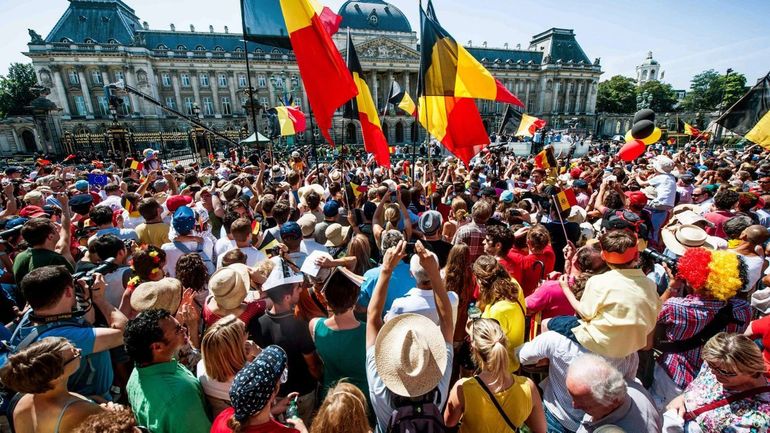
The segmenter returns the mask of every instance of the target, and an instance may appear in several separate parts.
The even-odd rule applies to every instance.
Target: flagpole
[[[318,152],[316,140],[315,133],[313,125],[313,112],[308,103],[309,113],[310,127],[311,143],[314,155],[316,169],[317,171],[319,167],[318,156]]]
[[[259,148],[259,138],[257,118],[257,111],[262,108],[257,108],[254,103],[254,94],[253,96],[254,89],[252,86],[250,68],[249,54],[247,42],[245,33],[243,33],[243,40],[244,46],[247,75],[248,90],[249,96],[249,102],[251,106],[251,114],[252,126],[254,131],[257,148]]]
[[[565,243],[569,244],[569,239],[566,230],[563,219],[561,215],[561,209],[558,203],[555,198],[555,195],[551,195],[551,199],[553,203],[554,206],[556,206],[556,212],[560,221],[564,236],[565,236]]]

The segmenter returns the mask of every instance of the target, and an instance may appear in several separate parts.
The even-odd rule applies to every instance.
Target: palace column
[[[584,106],[582,103],[581,98],[583,91],[584,84],[584,80],[579,80],[578,83],[575,99],[575,105],[574,110],[576,114],[579,113],[584,112]]]
[[[240,98],[238,98],[236,92],[235,88],[236,84],[237,76],[234,70],[231,77],[228,77],[228,86],[230,94],[231,100],[231,114],[235,114],[237,112],[241,109]],[[227,76],[227,74],[224,75]]]
[[[175,98],[176,102],[176,109],[184,114],[184,107],[181,95],[179,79],[177,73],[174,73],[171,75],[172,79],[172,85]]]
[[[59,105],[63,110],[64,115],[71,116],[68,98],[66,92],[60,72],[60,68],[51,67],[51,72],[52,70],[54,76],[53,79],[56,93],[59,100]]]
[[[552,104],[551,111],[555,113],[559,111],[559,92],[561,89],[561,80],[553,79],[553,89]]]
[[[538,96],[537,111],[542,114],[546,112],[545,100],[547,88],[547,79],[544,75],[540,79],[540,83]]]
[[[373,88],[372,90],[375,108],[379,111],[379,95],[378,90],[379,92],[379,82],[378,73],[375,71],[373,71],[372,76],[373,83]]]
[[[574,109],[574,105],[572,100],[574,93],[574,88],[575,84],[573,79],[568,79],[566,89],[565,95],[564,110],[565,113],[571,113]]]
[[[85,75],[81,67],[78,67],[77,70],[81,91],[85,102],[87,112],[86,114],[86,118],[93,118],[94,112],[93,106],[91,98],[90,91],[87,84]]]
[[[129,97],[133,114],[135,113],[145,114],[143,109],[145,104],[140,104],[138,97],[132,93],[129,93]],[[136,88],[136,82],[135,75],[133,67],[125,67],[124,72],[126,85],[131,87]]]
[[[215,117],[220,118],[222,113],[220,103],[218,81],[219,75],[217,71],[210,71],[209,74],[210,78],[209,83],[212,93],[213,102],[214,110]]]
[[[532,80],[526,78],[525,83],[525,97],[523,102],[525,103],[525,111],[529,111],[530,103],[529,104],[531,90]]]
[[[410,82],[410,77],[411,73],[410,72],[406,72],[402,75],[404,75],[404,90],[409,93],[412,98],[416,98],[416,94],[411,93]],[[416,99],[414,103],[417,103]]]
[[[588,114],[592,114],[595,112],[596,100],[596,87],[595,82],[592,80],[588,82],[587,89],[587,100],[586,111]]]
[[[275,105],[275,91],[273,83],[272,76],[266,76],[266,84],[268,88],[269,96],[269,98],[268,105],[272,106]],[[258,81],[254,80],[253,83]],[[276,80],[278,79],[276,76]]]

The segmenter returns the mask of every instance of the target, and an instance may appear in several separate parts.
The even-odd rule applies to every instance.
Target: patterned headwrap
[[[287,355],[281,347],[274,345],[270,345],[261,352],[253,361],[242,368],[235,376],[229,393],[234,412],[235,420],[242,423],[260,411],[268,404],[278,382],[287,366]]]

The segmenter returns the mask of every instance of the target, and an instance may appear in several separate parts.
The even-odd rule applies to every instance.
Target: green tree
[[[37,80],[32,64],[12,63],[9,68],[8,76],[0,76],[0,119],[10,115],[19,115],[26,114],[28,111],[25,107],[29,106],[30,102],[37,96],[29,89],[37,84]]]
[[[599,83],[597,93],[597,98],[596,111],[600,112],[615,113],[631,113],[636,111],[636,85],[633,79],[619,75],[616,75],[608,80]]]
[[[674,107],[678,101],[671,85],[666,83],[662,83],[656,80],[652,80],[644,83],[637,89],[638,94],[648,93],[652,98],[650,108],[657,113],[662,113],[674,111]]]
[[[738,100],[745,92],[746,79],[744,75],[739,73],[732,73],[726,76],[712,69],[696,75],[692,78],[690,89],[687,94],[683,103],[684,108],[689,111],[714,111],[719,109],[724,97],[724,107],[728,107]]]

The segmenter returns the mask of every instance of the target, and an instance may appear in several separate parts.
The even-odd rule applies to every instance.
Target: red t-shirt
[[[251,426],[247,426],[240,431],[244,433],[299,433],[299,431],[293,428],[284,426],[273,419],[268,422],[260,425]],[[230,407],[219,414],[214,421],[210,433],[231,433],[234,431],[226,425],[234,413],[234,409]]]
[[[540,259],[536,256],[517,249],[511,249],[507,255],[506,262],[503,266],[507,264],[510,268],[506,268],[511,276],[519,282],[525,297],[533,293],[540,283],[541,274],[541,267],[535,263]],[[548,264],[544,263],[546,270],[542,273],[543,277],[548,275]],[[554,261],[550,261],[550,269],[553,271]],[[555,257],[552,249],[551,251],[551,257]],[[547,255],[545,250],[542,254]]]
[[[764,347],[763,356],[766,372],[770,374],[770,316],[766,316],[750,323],[754,336],[762,336],[762,344]]]
[[[705,219],[714,224],[714,227],[707,227],[706,231],[708,235],[720,237],[727,240],[727,236],[723,228],[724,222],[736,215],[729,211],[718,211],[706,213],[704,216]]]
[[[542,262],[544,266],[544,277],[547,277],[550,273],[554,271],[555,263],[555,253],[551,245],[547,245],[541,253],[529,253],[533,256],[538,260]]]
[[[239,319],[248,325],[253,318],[261,316],[266,310],[266,301],[262,300],[258,300],[247,303],[244,312],[240,315]],[[222,318],[210,310],[208,306],[208,298],[203,307],[203,317],[206,325],[210,326],[220,319]]]

